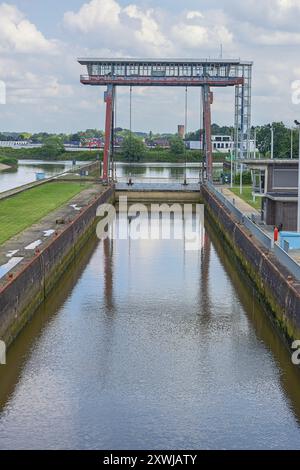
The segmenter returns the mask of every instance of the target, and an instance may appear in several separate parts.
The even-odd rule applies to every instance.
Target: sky
[[[0,82],[6,86],[6,104],[0,104],[0,131],[57,132],[74,132],[81,129],[92,128],[103,129],[105,113],[102,87],[91,87],[80,85],[79,75],[86,72],[77,62],[77,57],[134,57],[219,58],[221,43],[223,48],[223,58],[239,58],[253,61],[252,120],[253,126],[273,121],[283,121],[290,126],[297,117],[300,121],[300,100],[295,98],[295,90],[300,90],[300,0],[245,0],[241,3],[234,0],[141,0],[17,0],[4,3],[0,2]],[[176,132],[177,125],[184,122],[184,88],[158,88],[133,88],[133,131]],[[223,125],[232,125],[234,118],[234,89],[215,90],[212,111],[213,121]],[[188,89],[188,130],[199,128],[200,118],[200,89]],[[127,88],[119,88],[117,94],[117,126],[129,128],[129,92]]]

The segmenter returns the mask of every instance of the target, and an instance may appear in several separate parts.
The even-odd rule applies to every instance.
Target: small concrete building
[[[276,226],[282,226],[283,230],[297,231],[297,225],[298,184],[298,160],[286,159],[254,159],[243,161],[252,173],[253,177],[253,194],[258,197],[262,197],[262,219],[267,225]]]

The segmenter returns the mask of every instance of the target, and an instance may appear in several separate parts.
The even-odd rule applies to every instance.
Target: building
[[[227,153],[235,149],[235,143],[233,137],[229,135],[212,135],[212,149],[214,153],[220,152],[221,153]],[[189,141],[186,145],[192,150],[199,150],[203,148],[202,137],[200,141]],[[254,153],[255,148],[255,144],[254,140],[250,140],[249,145],[250,153]]]
[[[298,160],[286,159],[254,159],[250,160],[243,160],[253,175],[253,195],[262,198],[262,219],[267,225],[276,226],[282,226],[283,230],[297,231],[297,225],[298,184]]]
[[[151,143],[147,143],[148,146],[153,148],[156,147],[166,148],[170,148],[170,143],[168,138],[166,138],[160,137],[162,138],[152,139]]]
[[[178,125],[178,134],[183,140],[185,136],[185,126],[183,125]]]

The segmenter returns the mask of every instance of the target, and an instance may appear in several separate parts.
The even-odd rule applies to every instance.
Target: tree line
[[[268,124],[251,129],[251,137],[253,140],[256,135],[256,146],[260,154],[264,157],[269,157],[271,152],[271,128],[273,128],[274,140],[274,158],[283,158],[298,157],[299,149],[299,145],[298,130],[289,128],[282,122],[275,122]],[[79,142],[86,139],[99,138],[103,139],[104,135],[103,131],[95,129],[88,129],[72,134],[50,134],[43,132],[36,134],[22,133],[18,134],[14,133],[0,133],[0,140],[15,140],[18,138],[22,140],[29,140],[34,143],[42,143],[41,149],[31,149],[33,153],[37,150],[40,158],[49,159],[60,159],[65,151],[64,144],[68,142]],[[183,155],[186,150],[184,140],[177,134],[154,134],[150,131],[148,134],[140,132],[139,133],[131,132],[125,129],[117,128],[114,134],[123,137],[120,150],[124,160],[131,161],[140,161],[147,152],[152,153],[147,148],[144,141],[150,142],[157,138],[162,137],[168,140],[170,147],[169,152],[173,155]],[[229,126],[220,126],[214,123],[212,126],[212,135],[227,135],[234,136],[234,128]],[[202,130],[198,129],[186,135],[186,140],[199,141],[202,135]],[[156,152],[164,150],[156,147]]]

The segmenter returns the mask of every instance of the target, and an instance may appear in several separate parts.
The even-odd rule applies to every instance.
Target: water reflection
[[[198,183],[200,179],[200,164],[195,163],[181,164],[155,163],[135,164],[136,163],[128,164],[118,162],[116,165],[116,176],[119,182],[127,181],[130,176],[135,182],[139,182],[146,178],[154,182],[168,181],[177,182],[182,182],[186,176],[189,183]],[[7,170],[0,172],[0,192],[2,192],[36,180],[36,173],[40,172],[44,172],[46,177],[50,177],[67,170],[72,167],[72,161],[61,161],[53,162],[30,160],[20,160],[19,165],[17,169]],[[222,164],[218,164],[214,169],[214,175],[217,177],[222,171]],[[80,165],[87,163],[85,162],[75,162]]]
[[[299,407],[299,373],[290,361],[289,355],[256,298],[254,291],[227,255],[221,242],[207,223],[202,251],[185,252],[185,240],[107,240],[100,242],[91,241],[86,247],[81,258],[62,279],[57,290],[40,309],[8,353],[8,366],[0,370],[0,448],[152,448],[156,449],[219,448],[300,448]]]
[[[4,172],[0,172],[0,192],[6,191],[25,184],[32,182],[36,180],[36,173],[42,172],[45,173],[45,177],[50,177],[69,169],[72,167],[72,162],[68,161],[56,162],[50,162],[31,160],[20,160],[17,168],[13,169],[5,170]],[[76,162],[79,164],[83,164],[85,162]]]

